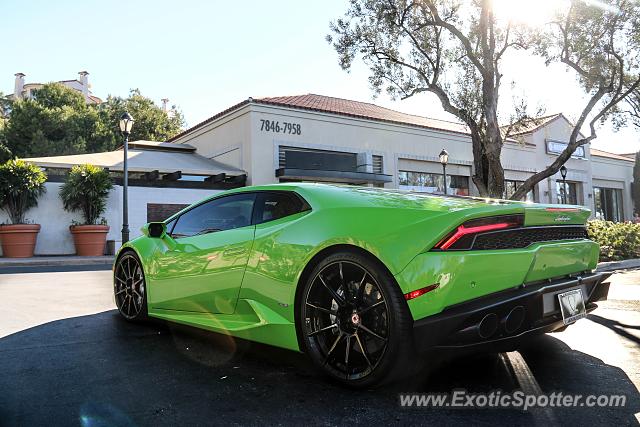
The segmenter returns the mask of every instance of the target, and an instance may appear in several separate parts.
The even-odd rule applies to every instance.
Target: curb
[[[54,257],[38,257],[19,259],[10,259],[0,258],[0,268],[11,267],[51,266],[71,266],[94,265],[112,265],[114,261],[114,256],[85,257],[73,256],[56,256]]]
[[[85,257],[71,256],[54,256],[50,257],[37,257],[21,259],[12,259],[0,258],[0,268],[9,267],[49,266],[104,265],[112,265],[114,261],[114,256]],[[640,259],[629,259],[629,260],[602,262],[598,264],[597,271],[609,272],[614,271],[640,268]]]
[[[615,261],[603,262],[599,263],[597,267],[597,271],[609,272],[621,270],[633,269],[640,268],[640,259],[627,259],[629,260]]]

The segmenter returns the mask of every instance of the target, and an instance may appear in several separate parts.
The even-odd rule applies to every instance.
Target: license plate
[[[564,324],[566,325],[571,324],[580,319],[586,317],[586,311],[583,297],[581,289],[576,289],[559,294],[558,295],[559,302]]]

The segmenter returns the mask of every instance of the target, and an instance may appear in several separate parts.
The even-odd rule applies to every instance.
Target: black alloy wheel
[[[380,384],[398,368],[395,363],[402,363],[399,356],[407,354],[413,347],[410,335],[410,316],[405,300],[391,276],[368,258],[355,253],[346,252],[332,255],[316,266],[306,285],[300,310],[301,332],[305,349],[318,367],[331,377],[348,385],[364,387]]]
[[[146,288],[144,275],[141,264],[137,256],[132,252],[127,252],[119,258],[114,271],[114,294],[117,307],[121,315],[128,320],[140,320],[146,318],[147,312]]]

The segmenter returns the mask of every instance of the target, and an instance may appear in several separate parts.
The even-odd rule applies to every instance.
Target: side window
[[[197,206],[181,215],[177,220],[171,233],[172,237],[177,238],[187,237],[232,229],[250,225],[255,197],[255,194],[237,194],[224,197],[207,202]]]
[[[306,203],[294,194],[285,192],[268,192],[261,195],[260,201],[261,200],[256,223],[262,223],[275,220],[307,210],[310,207]]]

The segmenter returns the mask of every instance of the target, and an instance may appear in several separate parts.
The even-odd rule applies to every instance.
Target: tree
[[[169,112],[165,112],[150,99],[143,96],[139,89],[132,89],[128,98],[108,96],[106,102],[98,106],[102,122],[113,132],[115,140],[121,141],[120,132],[118,126],[119,120],[123,112],[127,111],[133,116],[135,123],[130,136],[130,140],[141,140],[164,141],[179,133],[185,124],[183,115],[174,104]]]
[[[100,151],[110,146],[112,137],[102,123],[96,109],[86,104],[82,94],[59,83],[50,83],[37,90],[32,99],[20,99],[13,102],[3,133],[7,148],[11,151],[12,155],[18,157],[48,156]]]
[[[113,186],[108,170],[89,164],[73,166],[60,190],[60,196],[63,202],[64,209],[71,212],[80,211],[83,217],[83,225],[90,225],[97,224],[100,217],[106,208],[106,202],[110,191]]]
[[[8,120],[8,116],[10,111],[11,105],[11,100],[7,97],[0,91],[0,164],[1,164],[9,160],[12,156],[11,152],[7,146],[4,131]]]
[[[640,213],[640,151],[635,154],[635,162],[633,170],[633,177],[634,179],[632,185],[632,196],[634,204],[634,213]]]
[[[550,26],[550,30],[541,37],[536,46],[538,52],[548,64],[552,62],[561,62],[574,72],[580,85],[587,95],[587,101],[574,125],[566,148],[546,169],[531,176],[524,183],[513,195],[514,200],[523,197],[536,183],[555,174],[579,147],[589,143],[597,137],[596,125],[610,119],[615,122],[624,118],[624,105],[640,87],[640,63],[638,55],[640,51],[640,3],[626,0],[615,0],[606,5],[599,3],[573,0]],[[584,137],[580,132],[583,126],[588,126],[589,132]]]
[[[0,126],[0,160],[3,154],[2,141],[12,156],[19,157],[51,156],[69,154],[88,153],[113,150],[119,145],[122,139],[118,126],[119,119],[124,111],[129,111],[137,121],[130,139],[158,140],[163,141],[180,132],[184,122],[182,115],[174,105],[168,114],[154,104],[152,100],[143,96],[138,90],[133,90],[128,98],[113,97],[109,96],[106,102],[99,105],[87,104],[82,94],[59,83],[50,83],[37,90],[32,99],[21,99],[12,103],[3,132]]]
[[[636,25],[637,5],[621,0],[617,1],[620,11],[614,12],[576,2],[571,3],[547,31],[531,31],[522,26],[498,22],[493,12],[491,0],[466,1],[462,0],[353,0],[345,16],[331,24],[332,34],[328,38],[338,53],[341,66],[348,71],[356,58],[362,58],[371,71],[370,82],[376,93],[385,90],[392,96],[404,99],[426,91],[436,95],[444,109],[466,124],[470,132],[474,162],[473,181],[482,196],[502,197],[504,192],[504,173],[500,157],[504,139],[535,120],[522,102],[514,109],[507,124],[499,121],[501,78],[500,66],[504,56],[517,49],[533,49],[548,62],[562,61],[579,74],[578,81],[591,97],[575,126],[567,147],[550,166],[526,180],[513,195],[514,199],[522,198],[537,182],[556,173],[576,149],[595,138],[595,124],[616,113],[616,106],[637,84],[635,55],[625,58],[625,53],[638,48]],[[591,130],[590,136],[582,138],[579,131],[588,119]]]
[[[38,198],[46,192],[45,183],[47,176],[38,166],[28,163],[22,160],[10,160],[0,165],[0,209],[6,211],[12,224],[22,224],[26,223],[25,214],[30,209],[37,206]]]

